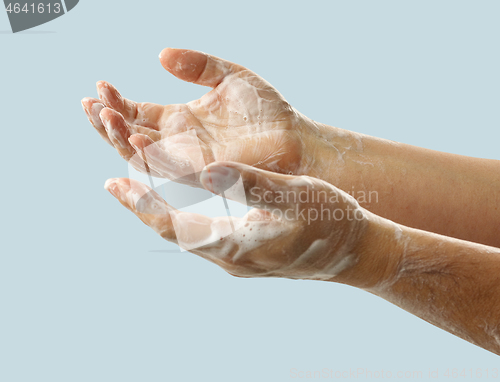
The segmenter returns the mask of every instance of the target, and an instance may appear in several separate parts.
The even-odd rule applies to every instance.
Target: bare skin
[[[140,158],[136,155],[153,143],[188,130],[196,131],[198,145],[202,148],[205,163],[216,161],[233,161],[280,173],[314,176],[324,180],[355,196],[361,193],[376,192],[376,198],[357,198],[363,207],[381,216],[408,226],[470,241],[500,247],[500,238],[496,228],[500,223],[500,161],[472,158],[429,150],[359,134],[314,122],[291,107],[279,92],[263,79],[246,68],[200,52],[167,48],[160,55],[161,64],[179,79],[214,88],[200,99],[186,104],[165,106],[148,103],[138,103],[123,98],[111,84],[102,81],[97,84],[100,99],[87,98],[82,101],[90,120],[104,139],[113,145],[124,159],[134,162]],[[150,169],[153,176],[176,178],[175,170],[163,167]],[[166,159],[169,155],[168,151],[158,150]],[[142,163],[137,163],[138,170],[148,168]],[[163,158],[159,162],[169,162]]]
[[[254,207],[243,219],[233,219],[232,223],[225,217],[213,219],[202,215],[177,211],[147,186],[131,179],[109,179],[105,186],[122,204],[163,237],[218,265],[232,275],[242,277],[280,277],[337,282],[360,288],[379,296],[439,327],[472,343],[500,355],[500,283],[497,278],[500,271],[500,249],[460,240],[406,227],[377,216],[359,206],[355,199],[331,185],[316,178],[279,174],[232,162],[214,162],[201,173],[201,182],[206,189],[218,193],[228,190],[228,185],[234,184],[234,180],[228,179],[224,169],[235,170],[241,176],[247,204]],[[309,201],[322,191],[338,196],[338,201],[331,203],[331,196],[324,202],[289,203],[278,198],[280,192],[298,194],[306,191]],[[327,210],[331,212],[330,218],[307,220],[308,213]],[[285,212],[295,207],[305,211],[304,215]]]
[[[390,224],[384,228],[388,221],[384,219],[377,222],[371,230],[374,235],[370,239],[371,233],[365,236],[366,251],[378,252],[378,255],[371,253],[374,258],[385,259],[384,263],[388,265],[383,281],[373,285],[367,285],[363,279],[356,276],[356,280],[349,279],[349,285],[361,287],[375,294],[438,327],[500,356],[500,283],[498,277],[500,270],[500,249],[448,237],[410,228],[400,225],[401,235],[399,240],[391,239],[392,229]],[[380,248],[388,252],[384,255],[380,252]]]
[[[252,72],[238,65],[195,51],[165,49],[160,56],[161,64],[178,78],[214,88],[199,100],[183,105],[158,105],[134,102],[123,98],[111,84],[98,82],[99,99],[86,98],[82,102],[88,117],[103,139],[112,145],[122,157],[139,170],[207,189],[217,192],[225,190],[229,197],[256,207],[244,219],[230,221],[226,218],[212,219],[200,215],[180,213],[144,185],[128,179],[110,179],[105,186],[118,200],[163,237],[217,264],[233,275],[245,277],[283,277],[341,282],[367,290],[452,333],[500,355],[500,284],[497,277],[500,268],[500,237],[498,230],[500,219],[500,162],[442,153],[350,132],[315,122],[296,111],[272,86]],[[284,203],[275,199],[253,203],[248,196],[283,191],[314,193],[320,190],[339,197],[337,201]],[[307,211],[345,211],[341,218],[309,221],[300,215],[285,216],[287,209],[297,206]],[[376,191],[378,199],[359,203],[341,190],[353,193]],[[236,171],[241,177],[246,200],[229,191],[237,182],[228,180]],[[201,172],[196,170],[195,162],[212,163]],[[349,211],[357,211],[359,219],[348,219]]]
[[[89,119],[102,137],[116,148],[123,158],[134,163],[140,158],[136,153],[141,153],[150,144],[189,130],[194,130],[206,164],[216,161],[233,161],[280,173],[313,176],[324,180],[355,196],[375,192],[370,199],[357,197],[361,205],[376,214],[407,226],[492,246],[500,247],[500,236],[496,232],[500,222],[500,161],[473,158],[434,151],[359,134],[315,122],[296,111],[270,84],[246,68],[200,52],[167,48],[160,54],[160,61],[165,68],[179,79],[214,88],[200,99],[186,104],[164,106],[148,103],[139,103],[123,98],[111,84],[102,81],[97,84],[100,99],[86,98],[82,102]],[[152,176],[176,178],[175,170],[164,168],[150,169]],[[163,151],[162,163],[169,155],[168,151]],[[142,163],[136,163],[138,169],[148,168]]]

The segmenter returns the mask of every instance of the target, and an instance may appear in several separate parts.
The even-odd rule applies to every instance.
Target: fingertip
[[[141,154],[143,150],[143,148],[141,144],[141,141],[137,139],[135,139],[134,140],[133,135],[128,138],[128,142],[137,153]]]
[[[102,89],[107,87],[107,82],[102,80],[98,81],[97,80],[96,85],[97,91],[100,92],[101,90]]]
[[[176,51],[177,52],[187,51],[184,49],[179,49],[170,47],[166,47],[168,48],[165,48],[160,52],[159,57],[160,61],[164,67],[168,70],[172,55],[175,55]]]
[[[113,110],[109,108],[105,107],[99,112],[99,118],[101,121],[107,133],[110,140],[112,141],[111,131],[113,125],[116,125],[116,119],[114,116]]]
[[[118,178],[111,178],[107,180],[106,181],[104,185],[104,189],[108,191],[111,194],[117,199],[121,200],[121,193],[119,188],[117,185]]]
[[[94,108],[97,107],[99,108],[99,112],[105,107],[101,100],[90,97],[86,97],[81,100],[82,107],[87,110],[90,111],[95,112]]]
[[[149,145],[154,143],[154,141],[149,137],[146,135],[137,133],[132,135],[128,138],[128,139],[132,146],[139,148],[140,150],[144,150]]]
[[[195,82],[198,80],[205,69],[208,59],[207,55],[201,52],[192,50],[167,48],[160,53],[160,61],[163,67],[172,74],[182,80],[189,82]]]
[[[134,136],[138,134],[134,134],[132,135],[128,138],[129,143],[134,146],[139,146],[138,141]]]
[[[109,192],[123,205],[129,209],[133,209],[135,205],[133,199],[130,198],[131,184],[129,179],[125,178],[111,178],[106,181],[104,188]]]
[[[104,121],[104,120],[108,121],[112,123],[122,122],[122,120],[125,124],[125,121],[123,115],[116,111],[108,107],[103,107],[103,108],[99,113],[100,118]]]
[[[200,178],[207,180],[211,179],[211,175],[216,173],[221,174],[226,174],[230,173],[234,176],[242,174],[246,172],[245,166],[252,168],[251,166],[247,166],[237,162],[223,161],[213,162],[205,166],[200,174]]]
[[[82,106],[84,106],[84,107],[88,105],[90,103],[91,99],[90,97],[84,97],[81,101]]]
[[[117,180],[117,178],[110,178],[105,181],[104,188],[105,190],[109,190],[110,187],[114,185],[115,185],[115,184]]]
[[[87,97],[86,97],[81,100],[81,104],[84,111],[90,119],[90,110],[89,110],[91,107],[89,100],[91,100]]]
[[[104,101],[109,101],[112,95],[112,93],[113,87],[108,82],[104,81],[98,81],[96,84],[98,94],[100,99]]]
[[[167,47],[168,48],[164,48],[159,54],[159,59],[162,60],[167,56],[169,51],[174,50],[175,50],[175,48]]]
[[[200,182],[204,188],[214,193],[219,194],[225,191],[234,185],[240,178],[242,174],[236,166],[229,165],[229,162],[215,162],[205,167],[200,174]]]
[[[100,100],[106,103],[109,98],[110,93],[106,83],[103,81],[99,81],[96,86],[97,88],[97,92]]]
[[[105,107],[99,112],[99,116],[102,121],[105,122],[105,121],[108,122],[110,118],[110,114],[112,109]]]
[[[210,169],[206,165],[200,174],[200,179],[199,177],[200,182],[204,189],[205,189],[211,192],[214,192],[212,183]]]

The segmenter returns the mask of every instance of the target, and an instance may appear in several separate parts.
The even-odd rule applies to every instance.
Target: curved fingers
[[[176,242],[176,237],[170,214],[174,209],[163,200],[160,195],[145,185],[135,180],[124,178],[113,178],[107,180],[104,187],[107,190],[124,206],[135,214],[146,224],[167,240]]]
[[[206,145],[200,141],[194,131],[191,130],[186,132],[171,136],[156,142],[144,135],[140,134],[134,134],[128,139],[131,145],[149,167],[164,177],[179,183],[188,184],[195,187],[200,187],[198,176],[205,166],[205,161],[203,153]]]
[[[97,89],[101,103],[123,115],[126,121],[131,124],[135,124],[150,128],[155,130],[159,129],[158,125],[164,111],[164,106],[152,103],[140,103],[124,98],[113,85],[105,81],[99,81],[97,84]]]
[[[104,104],[99,100],[93,98],[87,97],[82,99],[81,103],[89,121],[93,126],[99,134],[103,140],[107,142],[109,145],[113,146],[113,145],[108,136],[99,114],[100,114],[101,110],[105,108]]]
[[[182,249],[190,251],[220,266],[229,273],[240,276],[265,276],[280,267],[280,263],[287,260],[265,255],[269,252],[259,248],[269,248],[277,244],[273,241],[282,237],[284,232],[290,232],[282,221],[274,220],[255,220],[255,214],[248,214],[243,218],[224,217],[212,218],[203,215],[176,210],[162,199],[160,195],[146,185],[131,179],[122,178],[106,180],[105,188],[125,206],[147,225],[167,240],[178,244]]]

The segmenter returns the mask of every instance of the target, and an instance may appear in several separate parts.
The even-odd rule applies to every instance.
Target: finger
[[[100,113],[100,117],[106,130],[108,136],[120,155],[127,161],[135,154],[135,151],[127,140],[131,136],[130,125],[126,122],[121,114],[114,110],[109,108],[104,108]]]
[[[220,237],[229,235],[232,229],[225,218],[217,218],[213,219],[200,214],[183,212],[177,210],[164,201],[159,194],[144,184],[134,180],[125,178],[115,178],[107,180],[104,187],[124,205],[145,223],[167,240],[177,242],[184,248],[193,249],[219,241]]]
[[[246,70],[244,67],[205,53],[193,50],[166,48],[160,54],[160,62],[164,68],[179,79],[197,84],[214,88],[220,84],[227,76]]]
[[[211,218],[200,214],[178,211],[168,204],[153,190],[141,183],[130,179],[108,179],[105,184],[105,188],[127,208],[137,216],[147,225],[165,239],[176,243],[182,248],[190,251],[220,266],[230,273],[245,276],[268,275],[270,269],[275,269],[282,266],[283,260],[276,258],[266,258],[266,250],[256,251],[257,248],[269,248],[272,244],[286,229],[281,222],[250,219],[246,217],[242,219],[225,217],[219,218]]]
[[[160,142],[155,142],[147,136],[140,134],[135,134],[130,137],[129,141],[134,149],[148,166],[169,179],[177,181],[181,183],[187,183],[199,187],[197,176],[205,166],[205,162],[199,140],[194,132],[187,132],[168,137]]]
[[[103,108],[99,116],[103,124],[109,138],[113,144],[124,158],[128,160],[130,156],[135,154],[135,152],[128,141],[128,138],[133,134],[140,134],[147,137],[152,141],[156,141],[161,139],[161,135],[159,132],[140,126],[131,124],[126,121],[121,114],[110,108]]]
[[[129,137],[129,142],[141,159],[148,167],[152,171],[160,175],[160,177],[167,178],[172,180],[176,178],[173,174],[175,171],[176,164],[172,162],[168,156],[159,149],[151,138],[145,135],[139,134],[134,134]]]
[[[107,180],[104,187],[114,196],[127,208],[135,214],[146,224],[167,240],[176,242],[176,237],[170,213],[175,210],[163,200],[160,195],[145,185],[135,180],[123,178],[114,178]]]
[[[129,124],[136,124],[158,130],[158,123],[164,111],[164,106],[152,103],[140,103],[124,98],[113,85],[105,81],[99,81],[97,84],[97,91],[102,102],[108,107],[122,114]]]
[[[313,189],[320,191],[323,187],[322,182],[313,178],[302,176],[291,176],[267,171],[235,162],[214,162],[205,167],[200,176],[200,181],[204,188],[215,193],[250,206],[263,209],[271,208],[278,209],[282,212],[292,209],[298,205],[311,202],[310,193]]]
[[[188,162],[184,163],[180,163],[178,162],[166,152],[160,148],[157,144],[148,137],[140,134],[135,134],[129,138],[129,142],[145,163],[147,163],[149,167],[171,179],[175,177],[176,170],[179,168],[190,167]]]
[[[84,110],[91,124],[105,141],[112,146],[113,146],[108,136],[104,126],[100,118],[99,114],[101,110],[105,107],[100,100],[95,99],[87,97],[82,99],[81,103]]]
[[[164,174],[160,174],[145,163],[139,154],[135,154],[128,162],[128,164],[134,168],[134,169],[140,173],[147,174],[153,177],[160,178],[165,178]]]
[[[126,160],[133,168],[142,173],[148,173],[152,176],[158,177],[162,177],[159,173],[149,167],[131,145],[128,139],[132,133],[136,130],[134,126],[129,125],[124,119],[122,115],[112,109],[104,108],[99,115],[104,125],[107,134],[112,144],[122,158]]]

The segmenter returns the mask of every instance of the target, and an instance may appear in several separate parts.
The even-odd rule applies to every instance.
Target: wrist
[[[383,284],[391,281],[396,273],[400,263],[404,248],[404,243],[399,239],[405,227],[403,227],[393,222],[378,216],[365,210],[367,218],[365,227],[358,240],[352,250],[356,254],[357,258],[355,265],[338,275],[333,281],[342,283],[368,290],[374,289]]]
[[[301,175],[306,175],[321,179],[347,192],[351,191],[353,188],[357,189],[360,181],[359,172],[360,168],[359,163],[370,161],[369,154],[364,152],[364,140],[369,137],[351,131],[338,128],[315,122],[311,120],[306,120],[302,135],[303,145],[300,167]]]
[[[302,159],[300,167],[301,175],[307,175],[321,179],[335,186],[353,196],[362,207],[377,214],[392,220],[398,216],[386,212],[391,209],[389,202],[393,204],[394,184],[395,176],[404,177],[407,165],[405,156],[400,154],[402,149],[399,143],[362,134],[310,121],[307,133],[303,134],[304,139]]]

